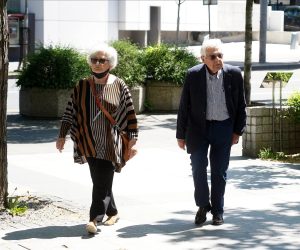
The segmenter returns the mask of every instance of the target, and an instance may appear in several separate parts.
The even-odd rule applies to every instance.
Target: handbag
[[[125,163],[129,160],[134,156],[136,155],[137,151],[134,149],[129,149],[129,139],[127,134],[125,131],[121,131],[117,124],[117,123],[113,117],[111,115],[105,108],[102,104],[99,98],[96,94],[96,90],[94,81],[92,80],[88,80],[89,83],[92,91],[93,96],[95,97],[96,103],[98,107],[105,115],[110,122],[113,127],[116,127],[120,134],[122,143],[122,158]]]

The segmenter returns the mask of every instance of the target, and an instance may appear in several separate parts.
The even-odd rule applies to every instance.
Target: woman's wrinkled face
[[[223,53],[217,48],[212,48],[208,47],[206,50],[206,55],[201,57],[202,61],[207,65],[208,69],[211,74],[216,74],[219,70],[223,68]]]
[[[92,71],[96,73],[100,73],[104,72],[110,68],[109,60],[107,58],[105,53],[100,51],[95,54],[91,56],[91,67]]]

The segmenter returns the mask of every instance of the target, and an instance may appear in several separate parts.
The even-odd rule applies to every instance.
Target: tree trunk
[[[179,33],[180,17],[180,8],[182,3],[186,1],[184,0],[178,0],[178,2],[176,2],[178,6],[176,7],[178,7],[177,10],[177,21],[176,36],[176,47],[178,46],[179,42]]]
[[[6,9],[7,0],[0,0],[0,33],[1,31],[0,42],[0,208],[7,208],[8,185],[7,174],[7,118],[7,92],[8,70],[8,47],[9,37],[8,28],[7,7]]]
[[[251,97],[251,80],[252,60],[252,24],[253,4],[253,0],[247,0],[246,3],[246,10],[245,31],[245,51],[244,72],[244,82],[245,96],[247,105],[251,105],[250,95]]]

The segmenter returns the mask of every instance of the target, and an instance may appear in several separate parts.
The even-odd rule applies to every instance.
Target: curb
[[[300,69],[300,62],[280,62],[278,63],[252,63],[252,71],[275,70],[287,70]],[[243,72],[244,68],[244,64],[243,62],[233,61],[226,61],[226,63],[236,66],[238,66]]]

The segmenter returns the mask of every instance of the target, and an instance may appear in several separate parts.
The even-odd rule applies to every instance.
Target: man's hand
[[[232,145],[237,144],[238,144],[239,140],[239,137],[241,137],[237,134],[233,133],[232,138]]]
[[[179,148],[183,149],[184,151],[185,149],[186,144],[184,139],[177,139],[177,141]]]

